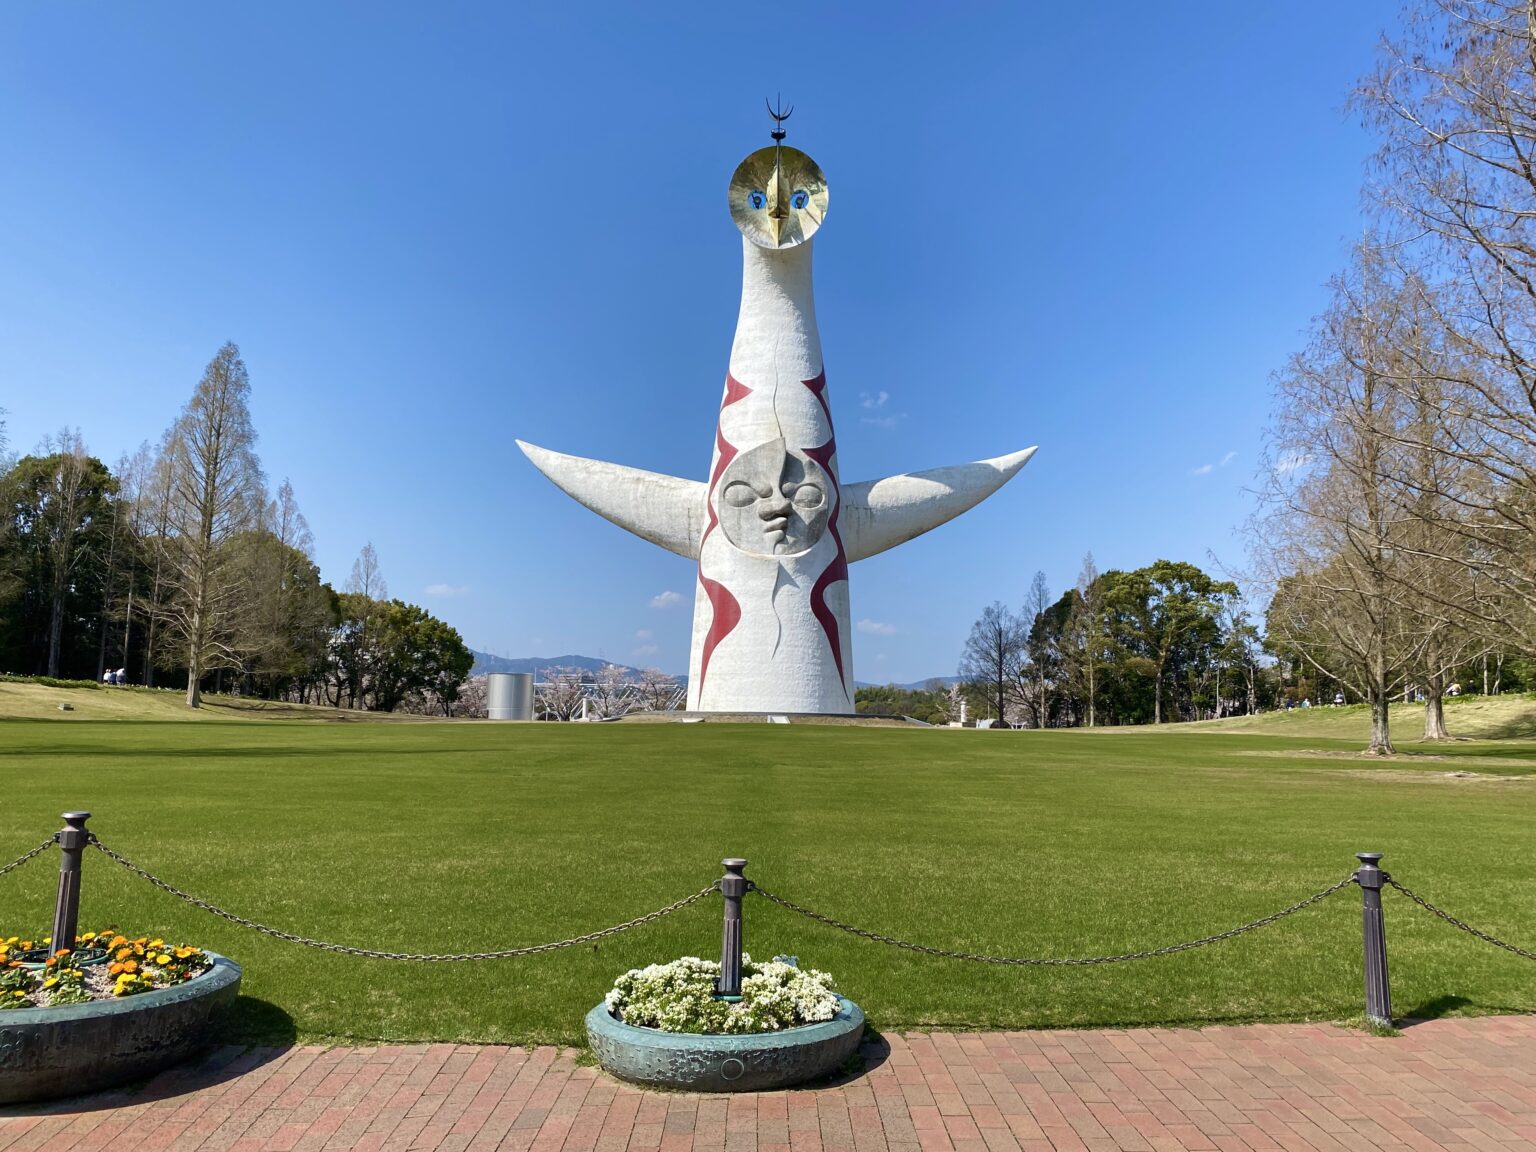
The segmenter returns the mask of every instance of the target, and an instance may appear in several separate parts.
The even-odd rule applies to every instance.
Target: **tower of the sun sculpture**
[[[783,144],[782,115],[775,117],[774,143],[742,161],[729,183],[729,210],[745,240],[741,306],[721,403],[709,479],[703,483],[563,454],[517,442],[533,463],[571,497],[622,528],[698,563],[688,698],[689,709],[718,712],[849,713],[854,712],[848,565],[920,535],[964,512],[1000,487],[1027,463],[1035,448],[983,461],[849,485],[840,483],[831,408],[814,310],[811,263],[812,239],[827,211],[828,191],[823,173],[807,155]]]

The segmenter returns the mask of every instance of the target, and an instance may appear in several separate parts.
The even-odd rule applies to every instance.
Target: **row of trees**
[[[1255,711],[1268,693],[1260,673],[1261,645],[1257,631],[1243,610],[1235,583],[1213,578],[1193,564],[1161,560],[1139,570],[1098,572],[1089,555],[1074,587],[1053,599],[1043,573],[1036,573],[1022,609],[1015,612],[999,601],[983,611],[967,638],[958,673],[967,692],[990,715],[1030,727],[1155,723]]]
[[[1316,321],[1308,344],[1277,377],[1262,507],[1253,524],[1257,570],[1272,592],[1266,631],[1273,648],[1343,683],[1372,706],[1372,752],[1391,753],[1388,700],[1409,689],[1424,694],[1426,738],[1446,736],[1441,699],[1457,668],[1481,663],[1490,654],[1536,652],[1536,135],[1536,9],[1524,0],[1417,0],[1400,40],[1385,44],[1377,69],[1360,85],[1355,103],[1380,134],[1370,233],[1333,284],[1330,306]]]
[[[233,688],[266,696],[390,711],[412,700],[450,712],[473,659],[456,631],[415,605],[388,599],[372,546],[365,547],[342,593],[324,581],[312,557],[313,539],[288,481],[270,494],[255,449],[256,435],[249,413],[250,379],[236,347],[227,343],[213,358],[189,401],[157,446],[145,445],[112,469],[90,454],[78,432],[65,430],[19,461],[6,459],[0,422],[0,670],[54,677],[100,679],[106,670],[122,668],[131,683],[185,686],[188,707],[199,707],[204,688]]]

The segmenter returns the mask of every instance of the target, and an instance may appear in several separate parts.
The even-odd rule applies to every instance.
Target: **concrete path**
[[[567,1050],[430,1045],[359,1048],[226,1049],[134,1090],[0,1113],[0,1149],[240,1150],[411,1149],[541,1152],[1034,1152],[1053,1150],[1296,1149],[1536,1149],[1536,1017],[1488,1017],[1420,1023],[1398,1038],[1378,1038],[1325,1025],[1222,1027],[1210,1029],[893,1035],[866,1050],[866,1071],[834,1085],[758,1095],[708,1096],[646,1092],[611,1080]]]

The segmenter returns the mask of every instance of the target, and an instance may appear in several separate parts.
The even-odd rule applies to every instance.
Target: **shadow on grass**
[[[297,1037],[296,1024],[284,1009],[273,1003],[241,994],[216,1022],[215,1037],[222,1044],[291,1047]]]
[[[1494,1015],[1530,1015],[1530,1009],[1516,1006],[1481,1003],[1463,996],[1454,994],[1445,994],[1422,1001],[1399,1011],[1398,1027],[1405,1030],[1419,1024],[1450,1016],[1472,1017]]]

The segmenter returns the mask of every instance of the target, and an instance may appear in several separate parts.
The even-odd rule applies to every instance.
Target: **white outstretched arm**
[[[870,557],[918,536],[963,513],[1000,488],[1028,462],[1037,449],[1032,447],[1002,457],[844,486],[839,520],[848,562]]]
[[[518,447],[546,477],[582,505],[627,531],[686,558],[697,560],[706,516],[707,484],[548,450],[518,440]]]

